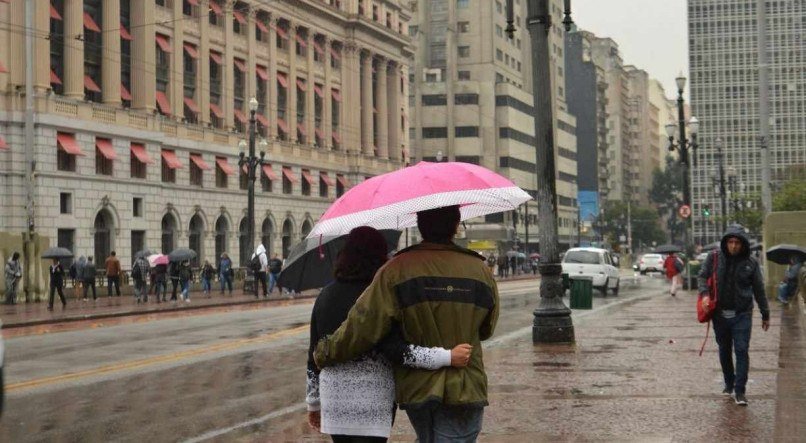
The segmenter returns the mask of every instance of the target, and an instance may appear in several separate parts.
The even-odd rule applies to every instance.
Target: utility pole
[[[632,228],[631,221],[631,201],[632,200],[628,199],[627,204],[627,231],[628,254],[631,258],[633,254]]]
[[[31,301],[31,291],[35,274],[35,236],[34,165],[34,99],[33,74],[34,68],[33,63],[34,53],[33,42],[35,0],[26,0],[25,5],[25,51],[26,61],[25,80],[26,84],[25,91],[25,176],[26,198],[26,218],[27,230],[23,236],[24,243],[23,250],[24,275],[23,280],[26,302]]]
[[[757,0],[756,5],[757,30],[759,78],[759,119],[760,133],[759,137],[762,161],[761,181],[762,191],[762,212],[764,217],[772,211],[771,176],[771,171],[769,143],[769,66],[767,49],[767,24],[765,0]]]
[[[570,343],[574,341],[574,331],[570,310],[562,301],[563,286],[561,280],[562,267],[559,258],[559,250],[557,216],[556,170],[553,125],[553,111],[549,41],[549,33],[552,26],[548,0],[527,0],[527,17],[526,21],[531,41],[531,59],[533,63],[532,75],[535,116],[536,160],[538,215],[540,219],[539,239],[541,256],[539,267],[541,276],[539,305],[534,312],[533,332],[532,337],[534,343]],[[512,0],[507,0],[507,35],[512,40],[515,31],[514,24],[514,5]],[[570,0],[565,0],[564,19],[563,23],[567,31],[572,24],[570,16]]]

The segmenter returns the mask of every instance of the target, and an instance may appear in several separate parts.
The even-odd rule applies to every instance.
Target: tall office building
[[[95,255],[100,262],[113,248],[127,267],[134,252],[145,248],[167,252],[178,246],[188,246],[213,263],[226,250],[242,266],[254,247],[246,243],[246,173],[238,165],[239,141],[247,137],[250,97],[257,98],[257,135],[267,140],[266,163],[259,170],[256,197],[256,235],[271,252],[286,254],[290,246],[306,236],[330,202],[355,182],[404,166],[408,148],[408,68],[414,50],[408,35],[409,9],[398,0],[303,0],[292,2],[196,0],[0,0],[0,58],[0,192],[4,196],[0,211],[0,223],[6,232],[18,234],[27,230],[25,116],[25,4],[34,5],[34,135],[33,220],[39,234],[79,255]]]
[[[707,242],[713,241],[718,237],[719,224],[701,217],[702,203],[708,204],[717,217],[726,215],[731,219],[735,211],[728,207],[723,213],[710,176],[717,170],[715,140],[720,137],[724,141],[725,167],[736,169],[739,197],[759,196],[761,191],[762,166],[760,145],[756,8],[757,0],[689,0],[688,5],[691,111],[700,121],[699,147],[696,166],[691,167],[694,238]],[[770,137],[769,142],[773,190],[790,177],[793,166],[806,164],[806,24],[806,2],[799,0],[766,1],[768,51],[769,57]]]
[[[505,0],[412,0],[413,17],[410,30],[417,47],[410,79],[413,85],[410,106],[414,114],[410,139],[417,150],[413,155],[417,160],[435,160],[441,152],[445,159],[479,164],[501,173],[532,194],[536,193],[536,159],[534,129],[534,112],[531,79],[532,74],[530,39],[525,23],[527,1],[515,2],[516,33],[513,39],[507,38]],[[558,203],[560,243],[575,244],[577,212],[576,120],[568,113],[565,101],[564,48],[562,21],[562,1],[552,0],[551,11],[555,25],[550,31],[550,47],[554,104]],[[528,241],[530,249],[538,249],[537,203],[532,200],[521,213],[494,214],[467,226],[465,234],[471,246],[481,250],[507,249],[516,242],[521,245]]]

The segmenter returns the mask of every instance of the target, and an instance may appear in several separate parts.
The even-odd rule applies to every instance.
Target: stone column
[[[199,87],[198,100],[197,102],[200,110],[199,117],[200,121],[205,125],[211,123],[210,98],[210,54],[209,31],[210,27],[208,17],[205,13],[199,20],[200,30],[199,61],[199,74],[197,84]],[[199,7],[201,11],[209,11],[209,0],[200,0]]]
[[[275,140],[278,136],[277,120],[278,118],[278,94],[277,71],[277,33],[275,29],[277,25],[277,19],[273,17],[270,19],[269,40],[269,64],[268,68],[269,72],[269,79],[267,84],[267,88],[269,97],[268,101],[269,117],[270,125],[268,135]]]
[[[185,20],[175,20],[172,24],[174,30],[171,42],[173,53],[169,54],[171,70],[169,75],[170,83],[168,89],[168,96],[174,118],[181,121],[184,116],[184,37],[183,32]],[[173,11],[174,17],[183,17],[182,1],[174,1],[173,6]]]
[[[332,79],[331,58],[330,49],[333,41],[325,37],[323,48],[324,52],[324,75],[325,79],[323,87],[323,112],[322,127],[324,138],[322,147],[328,150],[332,149],[333,144],[332,137],[332,114],[333,110],[331,105],[332,95]]]
[[[307,142],[310,146],[314,144],[316,135],[315,132],[315,92],[314,53],[313,40],[314,32],[310,28],[306,37],[307,48],[307,69],[308,75],[306,95],[305,123],[307,131]]]
[[[226,11],[223,15],[224,38],[225,42],[224,59],[224,64],[222,68],[223,77],[222,108],[225,117],[224,126],[227,130],[234,128],[234,70],[238,69],[234,64],[234,48],[233,44],[234,40],[233,19],[231,12]]]
[[[405,116],[403,123],[400,127],[400,136],[397,150],[401,151],[400,157],[403,162],[407,161],[411,156],[410,148],[411,142],[409,138],[409,128],[411,124],[411,116],[409,106],[409,67],[402,62],[400,65],[400,75],[403,81],[403,85],[401,89],[400,100],[398,107],[401,116]],[[408,156],[404,154],[408,152]]]
[[[65,33],[64,52],[64,58],[65,62],[63,83],[64,95],[69,98],[80,99],[84,99],[84,61],[83,20],[83,0],[65,0],[64,5],[64,13],[63,17]],[[82,36],[81,40],[77,39],[76,36]]]
[[[25,82],[25,69],[21,68],[26,65],[25,60],[25,35],[21,32],[14,32],[9,26],[1,26],[0,33],[4,38],[2,38],[0,49],[0,56],[8,54],[8,56],[2,58],[6,67],[10,72],[7,74],[0,74],[0,78],[7,77],[7,84],[5,85],[12,93],[15,86],[20,85],[24,86]],[[25,1],[21,0],[15,0],[9,4],[0,2],[0,11],[7,10],[9,20],[14,23],[24,23],[25,11]],[[7,89],[3,87],[3,92]]]
[[[37,93],[42,93],[50,88],[50,40],[45,38],[34,38],[34,88]],[[36,31],[39,35],[47,35],[50,31],[50,2],[34,2],[35,7],[34,16],[34,24]],[[6,69],[11,69],[7,65]],[[4,61],[9,59],[3,58]]]
[[[105,0],[102,6],[103,19],[102,26],[103,57],[102,62],[102,91],[103,103],[108,104],[117,105],[121,104],[121,60],[120,13],[120,0]]]
[[[156,58],[155,35],[155,2],[146,1],[138,2],[131,2],[131,23],[130,27],[133,40],[131,46],[131,54],[132,60],[143,61],[131,64],[132,108],[150,113],[154,111],[156,104]],[[80,4],[80,0],[70,0]]]
[[[340,129],[343,142],[348,151],[356,153],[361,153],[362,142],[361,124],[362,118],[360,111],[361,104],[360,59],[360,48],[353,42],[345,42],[343,53],[342,76],[342,84],[343,88],[342,93],[343,100],[341,108],[342,123]],[[347,112],[348,108],[351,112]]]
[[[398,63],[392,63],[390,67],[390,75],[387,81],[388,114],[388,146],[389,158],[396,160],[401,159],[400,133],[401,122],[401,109],[400,105],[401,95],[401,79],[402,74]]]
[[[360,87],[361,101],[361,143],[362,151],[365,155],[374,156],[374,139],[373,141],[374,129],[372,75],[373,55],[368,51],[364,51],[361,55],[362,59],[361,64],[361,83]]]
[[[297,24],[291,23],[289,27],[289,49],[289,65],[288,80],[287,101],[288,105],[287,110],[287,122],[289,129],[288,139],[292,142],[297,142],[297,89],[296,80],[297,60],[295,47],[296,43]]]
[[[388,130],[389,126],[388,117],[389,114],[387,106],[387,75],[388,59],[379,58],[377,68],[377,86],[375,92],[375,99],[377,110],[377,146],[378,150],[377,155],[380,158],[389,158],[388,141]]]

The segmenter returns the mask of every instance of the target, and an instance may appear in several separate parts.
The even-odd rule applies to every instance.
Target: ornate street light
[[[255,246],[255,190],[256,170],[265,163],[265,151],[268,145],[264,138],[260,142],[260,154],[258,158],[255,153],[256,123],[256,112],[260,104],[255,97],[252,97],[249,102],[250,115],[248,132],[249,136],[248,147],[248,155],[244,152],[247,147],[247,142],[242,139],[239,143],[239,167],[246,168],[247,175],[248,191],[247,220],[248,225],[247,236],[247,240],[250,250],[254,250]],[[247,269],[247,277],[244,284],[244,292],[247,292],[251,287],[257,295],[258,286],[254,281],[254,277]]]
[[[691,203],[689,170],[690,162],[689,149],[691,149],[694,162],[694,166],[696,166],[697,134],[699,130],[699,120],[695,117],[691,118],[688,125],[691,136],[690,140],[686,135],[686,125],[683,93],[686,83],[686,78],[681,74],[675,79],[678,90],[678,124],[671,123],[667,124],[665,129],[669,140],[669,151],[678,151],[680,164],[683,166],[682,176],[683,184],[683,203],[690,207]],[[689,239],[690,221],[691,217],[685,220],[684,239],[684,244],[688,253],[690,248]],[[675,135],[678,130],[677,139],[675,141]]]

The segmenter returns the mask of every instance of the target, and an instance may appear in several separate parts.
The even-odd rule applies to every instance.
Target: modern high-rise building
[[[147,249],[167,251],[187,245],[212,262],[225,251],[243,266],[254,246],[246,243],[246,174],[239,164],[239,142],[247,137],[251,97],[257,98],[257,140],[265,139],[266,164],[260,167],[256,195],[256,233],[271,253],[286,254],[290,246],[306,236],[331,201],[361,179],[403,167],[408,157],[408,71],[413,48],[408,29],[410,10],[399,0],[302,0],[294,2],[196,0],[8,0],[0,4],[0,87],[0,194],[0,224],[5,232],[18,234],[28,230],[28,204],[33,205],[35,229],[52,244],[101,260],[113,249],[127,267],[135,250]],[[25,145],[25,65],[34,69],[34,146]],[[25,4],[33,5],[34,58],[25,60]],[[34,151],[31,201],[26,192],[26,148]]]
[[[418,160],[436,160],[440,152],[445,159],[479,164],[501,173],[532,194],[536,194],[536,162],[534,116],[532,89],[532,72],[530,39],[526,24],[526,1],[515,2],[515,36],[511,39],[505,35],[506,21],[505,0],[412,0],[413,17],[410,30],[417,47],[410,78],[413,88],[409,103],[414,115],[410,138],[417,150],[411,155]],[[568,113],[565,99],[564,48],[562,21],[562,2],[553,0],[550,7],[554,24],[549,33],[554,104],[558,204],[560,242],[568,245],[576,243],[577,201],[577,184],[576,119]],[[515,243],[529,243],[529,250],[537,250],[537,203],[532,201],[519,213],[494,214],[467,226],[465,234],[472,247],[474,243],[481,249],[507,249]]]
[[[703,220],[701,215],[702,203],[708,204],[716,218],[726,216],[731,220],[735,209],[721,208],[712,181],[712,174],[718,169],[715,144],[717,138],[723,139],[725,168],[734,168],[737,174],[737,197],[748,198],[760,195],[762,172],[759,120],[759,74],[757,45],[756,0],[732,0],[726,1],[688,0],[690,86],[692,113],[700,120],[699,143],[696,164],[691,171],[694,238],[710,242],[718,238],[719,224],[711,223],[715,217]],[[773,190],[788,179],[794,167],[806,164],[806,20],[806,2],[800,0],[766,1],[767,31],[769,63],[770,135],[771,173]]]

